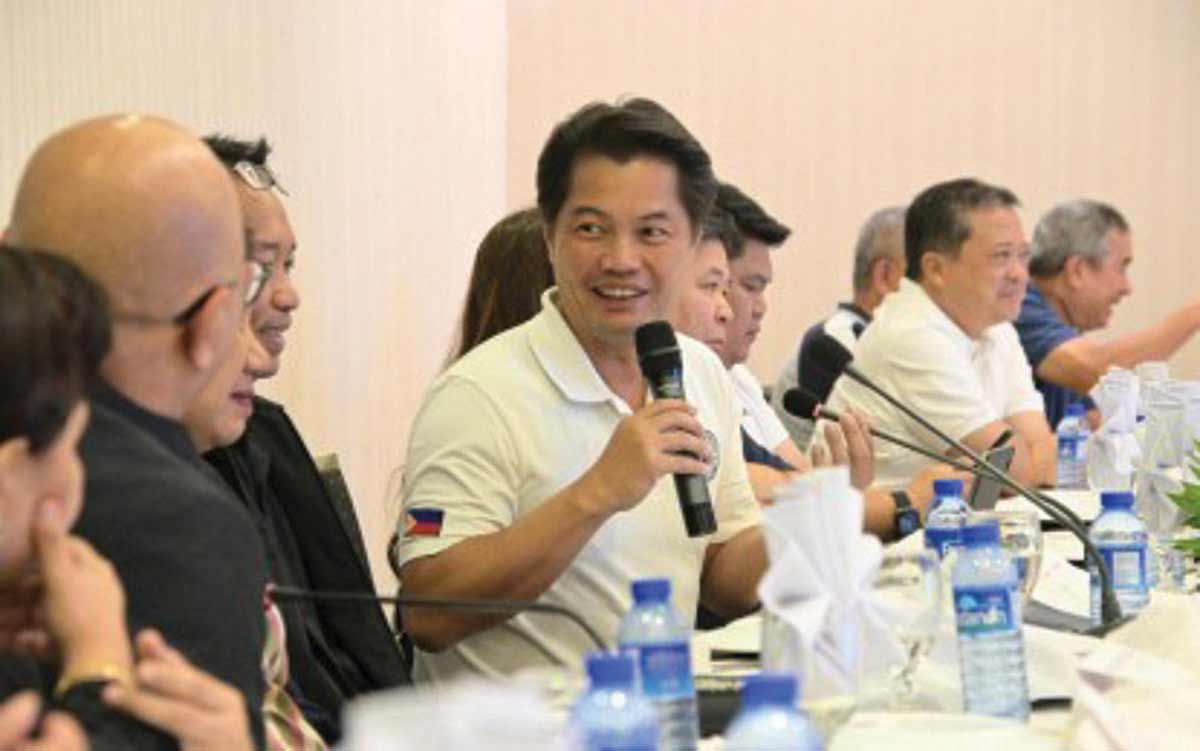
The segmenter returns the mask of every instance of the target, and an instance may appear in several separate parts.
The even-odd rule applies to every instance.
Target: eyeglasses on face
[[[281,185],[273,171],[265,165],[243,160],[234,164],[232,170],[242,181],[247,186],[255,190],[265,190],[276,189],[285,196],[289,195],[288,191]]]

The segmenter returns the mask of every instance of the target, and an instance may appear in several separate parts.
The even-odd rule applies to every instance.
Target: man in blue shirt
[[[1115,304],[1133,291],[1127,272],[1133,258],[1130,226],[1114,207],[1093,200],[1076,200],[1056,206],[1039,221],[1032,238],[1031,281],[1015,326],[1034,375],[1036,387],[1043,393],[1049,425],[1055,426],[1071,402],[1084,402],[1094,428],[1100,417],[1086,395],[1110,366],[1130,368],[1144,361],[1168,359],[1200,328],[1200,300],[1193,301],[1148,328],[1103,342],[1080,334],[1107,326]]]

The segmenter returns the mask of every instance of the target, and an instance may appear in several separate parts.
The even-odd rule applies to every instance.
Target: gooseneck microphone
[[[664,321],[654,321],[641,326],[634,332],[640,368],[655,398],[685,400],[682,359],[675,334],[670,324]],[[674,482],[688,537],[697,537],[711,534],[717,530],[717,523],[705,476],[694,474],[674,474]]]
[[[840,421],[840,414],[821,403],[818,397],[806,389],[800,387],[787,390],[783,397],[783,407],[790,414],[797,417],[816,420],[824,419],[834,422]],[[961,471],[978,474],[974,466],[939,454],[933,451],[881,430],[871,427],[868,431],[872,436],[951,466]]]
[[[1100,581],[1101,601],[1101,620],[1103,625],[1110,628],[1124,621],[1112,585],[1111,571],[1088,536],[1084,523],[1073,511],[1055,499],[1027,487],[1017,481],[1007,472],[997,469],[970,447],[946,434],[905,404],[884,390],[851,364],[852,356],[843,348],[826,346],[826,341],[817,341],[814,351],[818,358],[840,365],[843,374],[874,393],[939,439],[969,457],[975,464],[975,470],[986,474],[994,480],[1025,498],[1071,532],[1082,544],[1088,557],[1096,567]]]
[[[372,592],[311,590],[288,586],[268,585],[267,595],[269,599],[279,603],[303,601],[339,603],[385,603],[413,607],[485,613],[506,613],[539,612],[567,618],[582,629],[598,651],[608,651],[608,646],[595,630],[579,615],[564,607],[536,601],[483,598],[445,598],[400,594],[388,596],[378,595]]]

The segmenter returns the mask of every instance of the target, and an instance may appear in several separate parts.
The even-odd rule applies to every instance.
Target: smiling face
[[[720,240],[704,240],[697,249],[691,269],[691,274],[674,304],[670,320],[677,330],[708,345],[720,356],[724,350],[726,339],[726,329],[732,314],[727,298],[729,286],[729,269],[725,249]]]
[[[1114,306],[1132,291],[1132,285],[1128,275],[1128,269],[1133,259],[1131,234],[1114,228],[1107,233],[1105,240],[1108,250],[1102,261],[1094,264],[1081,256],[1071,257],[1066,268],[1070,292],[1066,304],[1069,318],[1073,324],[1081,330],[1086,331],[1103,328],[1110,322]]]
[[[978,338],[990,326],[1015,319],[1020,310],[1028,281],[1029,250],[1018,215],[1012,208],[1001,206],[971,210],[967,215],[971,232],[957,255],[929,252],[923,253],[921,283],[944,311],[972,338]]]
[[[239,183],[238,188],[247,232],[250,238],[250,258],[264,264],[271,272],[266,287],[251,309],[250,324],[262,348],[268,356],[256,377],[267,378],[274,376],[281,366],[281,356],[286,344],[285,334],[292,324],[291,314],[300,305],[300,299],[291,277],[297,243],[283,206],[273,191],[253,189]]]
[[[730,263],[731,277],[729,300],[732,311],[732,317],[728,325],[723,360],[728,368],[746,361],[754,342],[760,332],[767,308],[765,293],[773,278],[772,264],[769,247],[758,240],[747,238],[743,255]]]
[[[692,259],[692,227],[679,196],[676,167],[654,157],[635,157],[623,163],[604,156],[581,156],[573,166],[567,197],[549,232],[548,241],[561,312],[585,350],[592,356],[602,351],[633,351],[635,330],[646,322],[666,318]]]

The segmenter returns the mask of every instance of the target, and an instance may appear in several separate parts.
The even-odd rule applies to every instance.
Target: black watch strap
[[[902,490],[896,490],[891,493],[894,503],[894,528],[897,538],[906,537],[921,528],[921,521],[919,511],[913,504],[906,491]]]

